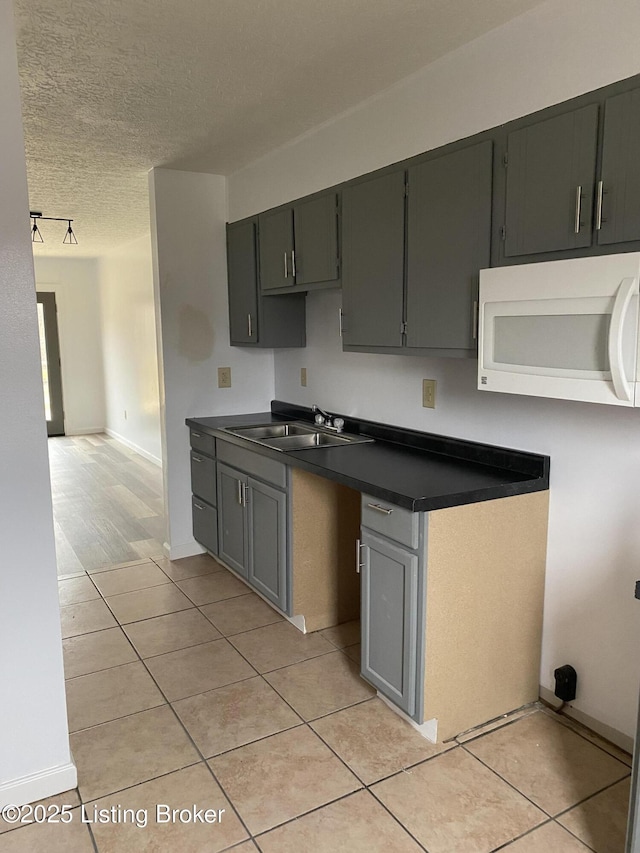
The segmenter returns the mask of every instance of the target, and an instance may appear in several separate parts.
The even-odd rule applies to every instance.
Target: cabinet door
[[[490,265],[493,142],[488,141],[427,161],[408,170],[407,253],[407,346],[468,349],[474,347],[475,329],[475,302],[477,295],[479,270]]]
[[[247,577],[247,563],[243,485],[246,481],[246,476],[231,468],[218,463],[218,540],[219,556],[242,576]]]
[[[250,220],[227,226],[227,251],[229,302],[230,344],[254,344],[258,342],[257,269],[256,242],[256,224],[254,220]]]
[[[293,236],[293,229],[292,208],[283,209],[259,215],[259,228],[260,286],[262,292],[294,284],[294,278],[292,266]]]
[[[640,159],[638,151],[638,141],[640,137],[640,88],[607,99],[605,104],[603,149],[601,181],[598,185],[596,207],[596,231],[598,244],[609,244],[640,240]]]
[[[592,215],[598,121],[598,104],[593,104],[516,130],[508,135],[505,257],[511,257],[591,246],[592,239]]]
[[[362,650],[361,665],[362,676],[410,716],[416,711],[417,650],[418,643],[417,620],[418,557],[387,541],[362,530],[361,597]]]
[[[247,506],[248,554],[248,580],[258,591],[284,611],[287,610],[286,571],[286,511],[287,499],[285,493],[249,478],[248,483]]]
[[[294,210],[295,276],[296,286],[325,282],[337,282],[339,278],[337,211],[338,198],[335,192],[295,204]]]
[[[343,189],[343,264],[342,275],[343,297],[343,344],[352,346],[401,347],[403,342],[404,243],[405,173],[403,169]]]

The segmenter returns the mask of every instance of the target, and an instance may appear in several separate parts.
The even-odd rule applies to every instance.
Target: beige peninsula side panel
[[[434,511],[429,514],[427,580],[425,680],[425,719],[438,718],[438,739],[443,740],[538,698],[548,514],[548,492],[538,492]]]
[[[293,524],[292,561],[293,589],[293,616],[305,616],[306,631],[315,631],[360,617],[360,577],[356,570],[355,544],[359,535],[360,519],[360,493],[345,486],[307,472],[294,468],[292,472],[291,500]]]

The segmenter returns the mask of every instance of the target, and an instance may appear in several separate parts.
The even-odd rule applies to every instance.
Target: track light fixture
[[[33,221],[32,230],[32,242],[37,243],[45,243],[36,220],[60,221],[64,221],[68,223],[68,227],[63,240],[63,244],[72,245],[77,245],[78,241],[73,231],[72,226],[73,219],[66,218],[50,217],[43,216],[42,212],[36,211],[30,211],[30,217]]]

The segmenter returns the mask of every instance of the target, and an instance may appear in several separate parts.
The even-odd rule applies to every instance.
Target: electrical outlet
[[[218,388],[230,388],[232,383],[231,382],[231,367],[219,367],[218,370]]]
[[[303,367],[300,370],[300,380],[301,386],[306,387],[307,385],[307,368]]]
[[[436,397],[436,380],[430,379],[423,379],[423,390],[422,403],[423,407],[435,409]]]

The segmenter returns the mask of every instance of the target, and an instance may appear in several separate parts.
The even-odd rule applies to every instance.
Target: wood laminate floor
[[[49,438],[49,451],[58,572],[60,578],[86,573],[99,568],[161,555],[165,527],[161,468],[105,434]]]

